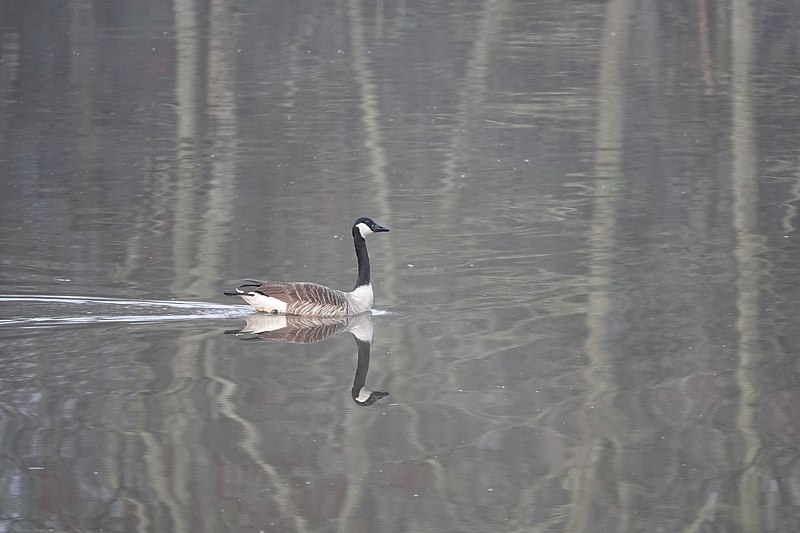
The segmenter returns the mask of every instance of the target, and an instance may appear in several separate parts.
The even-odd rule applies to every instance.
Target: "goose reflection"
[[[263,341],[279,343],[296,343],[307,344],[319,342],[346,331],[352,334],[357,346],[357,367],[351,393],[352,399],[357,405],[368,406],[387,396],[389,392],[373,391],[365,387],[370,359],[370,352],[373,333],[372,316],[367,313],[352,317],[324,318],[320,317],[276,315],[257,313],[245,317],[246,323],[244,327],[238,330],[227,330],[225,334],[234,334],[246,341]]]

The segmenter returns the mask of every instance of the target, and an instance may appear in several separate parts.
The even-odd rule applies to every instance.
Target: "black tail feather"
[[[235,291],[224,291],[223,294],[227,296],[240,296],[244,293],[245,294],[253,292],[265,282],[253,279],[243,279],[240,284]]]

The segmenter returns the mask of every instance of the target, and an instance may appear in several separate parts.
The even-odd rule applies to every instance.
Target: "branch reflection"
[[[387,396],[388,392],[375,391],[366,388],[366,379],[369,367],[371,344],[373,336],[372,315],[364,314],[353,317],[327,318],[274,315],[258,313],[245,316],[246,324],[242,329],[225,331],[226,334],[233,334],[245,341],[264,341],[276,343],[288,343],[307,344],[319,342],[344,332],[348,332],[352,334],[357,346],[357,366],[350,396],[357,405],[368,406]]]

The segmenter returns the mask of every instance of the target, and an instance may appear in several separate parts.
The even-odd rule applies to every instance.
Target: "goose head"
[[[377,223],[368,217],[360,217],[354,222],[353,231],[354,236],[359,235],[363,238],[372,233],[385,232],[391,231],[387,228]]]

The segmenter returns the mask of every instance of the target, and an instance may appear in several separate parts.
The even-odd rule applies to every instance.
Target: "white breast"
[[[373,293],[371,283],[357,288],[351,292],[347,293],[347,297],[351,314],[359,314],[367,311],[371,309],[373,301]]]

